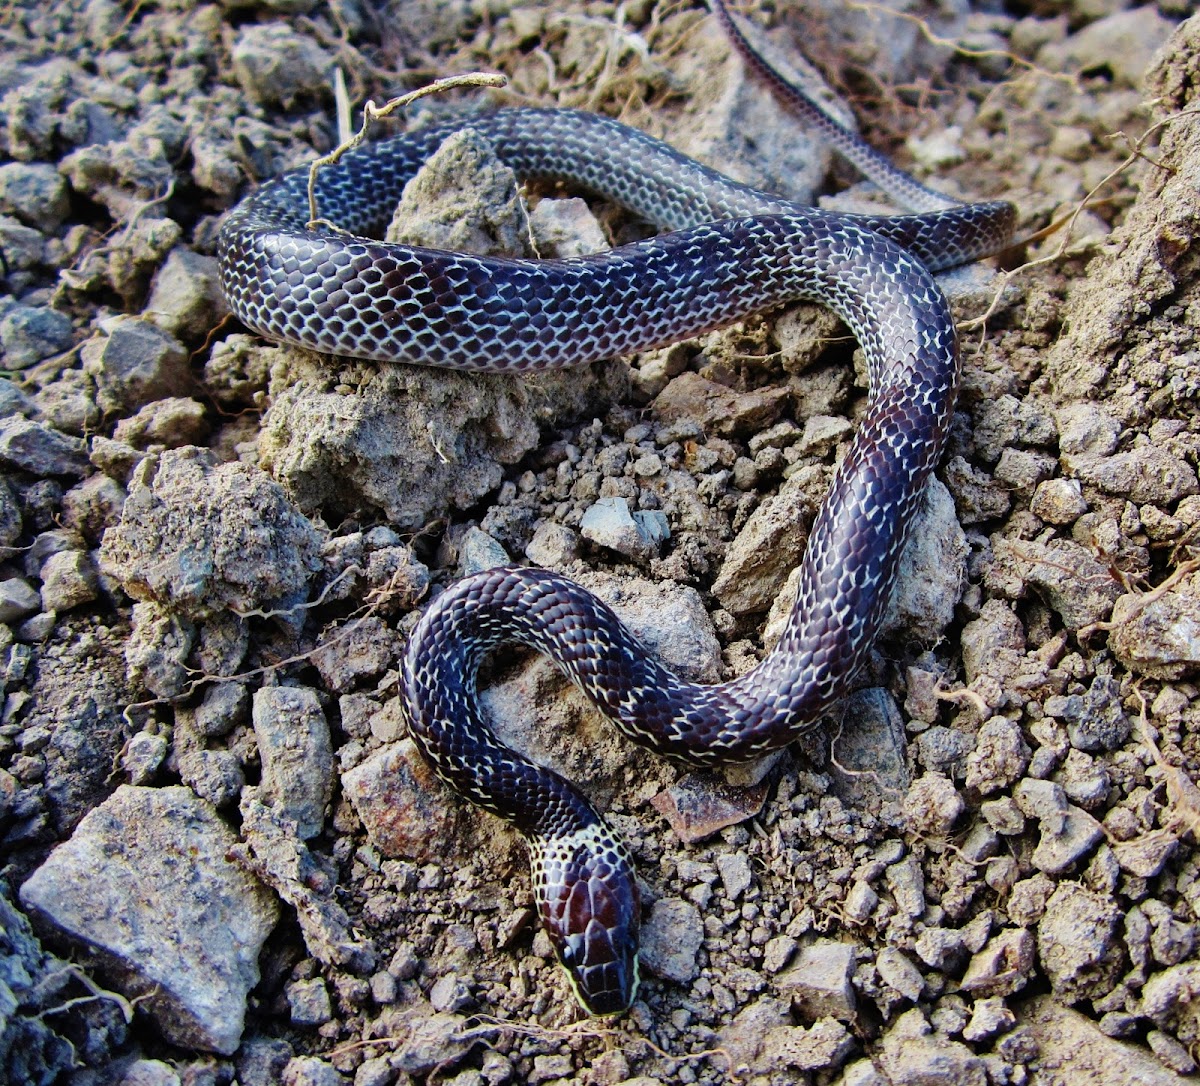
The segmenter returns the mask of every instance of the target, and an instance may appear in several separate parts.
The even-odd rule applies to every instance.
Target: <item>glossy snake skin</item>
[[[482,659],[499,644],[516,640],[550,656],[625,735],[679,762],[706,767],[746,760],[783,746],[814,724],[852,688],[878,631],[922,488],[939,457],[955,400],[959,371],[956,333],[944,298],[929,271],[975,259],[1006,244],[1014,216],[1009,204],[958,206],[895,170],[795,89],[781,86],[871,176],[925,213],[898,217],[847,216],[799,206],[735,183],[647,136],[604,118],[571,111],[510,110],[434,127],[363,147],[318,176],[319,211],[347,233],[307,227],[306,170],[285,175],[261,188],[228,216],[219,241],[223,283],[235,315],[269,338],[354,357],[501,372],[568,366],[663,345],[730,323],[758,310],[805,297],[826,304],[843,318],[867,353],[870,375],[870,403],[812,529],[793,610],[779,645],[753,671],[731,682],[707,687],[684,682],[654,660],[606,606],[562,576],[540,569],[495,569],[464,579],[435,600],[408,641],[400,692],[412,736],[435,769],[459,794],[514,824],[528,839],[541,920],[585,1010],[602,1016],[626,1011],[637,991],[638,898],[629,853],[572,784],[506,748],[496,739],[478,705],[475,674]],[[616,200],[672,232],[598,255],[570,260],[503,260],[366,240],[383,229],[405,184],[449,133],[468,126],[483,134],[521,178],[562,180]],[[767,79],[779,79],[716,6],[737,44]]]

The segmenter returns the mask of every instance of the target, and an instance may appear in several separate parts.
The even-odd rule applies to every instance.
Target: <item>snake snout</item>
[[[544,927],[580,1004],[591,1016],[613,1016],[626,1012],[635,998],[639,981],[638,940],[640,921],[640,899],[629,856],[623,846],[602,823],[559,837],[542,840],[534,862],[535,890]]]

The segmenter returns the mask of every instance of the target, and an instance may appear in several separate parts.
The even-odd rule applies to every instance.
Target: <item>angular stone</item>
[[[41,598],[38,591],[21,578],[8,578],[0,581],[0,623],[12,623],[39,611],[41,604]]]
[[[768,784],[762,783],[746,788],[732,787],[716,774],[696,772],[684,775],[669,789],[654,796],[651,803],[667,820],[680,840],[687,844],[695,844],[708,838],[725,828],[755,817],[761,812],[769,791]]]
[[[1040,1086],[1077,1086],[1081,1083],[1137,1084],[1141,1086],[1180,1086],[1180,1078],[1175,1072],[1165,1068],[1141,1046],[1113,1039],[1101,1032],[1090,1018],[1066,1007],[1055,996],[1041,995],[1019,1005],[1019,1021],[1029,1029],[1038,1048],[1037,1081]]]
[[[901,951],[893,947],[885,947],[877,956],[876,967],[882,980],[890,987],[912,1002],[916,1002],[924,991],[925,983],[920,971]]]
[[[1132,671],[1150,678],[1174,681],[1195,674],[1200,667],[1200,599],[1191,580],[1176,589],[1162,593],[1133,593],[1120,596],[1113,606],[1111,618],[1113,627],[1107,643],[1120,662]]]
[[[182,785],[156,789],[124,785],[82,820],[70,839],[58,848],[20,889],[23,905],[95,958],[116,987],[153,1016],[165,1038],[175,1045],[231,1055],[240,1043],[248,993],[259,981],[258,954],[279,913],[274,896],[227,856],[237,839],[210,807]]]
[[[883,1038],[881,1064],[888,1082],[895,1086],[986,1086],[989,1081],[985,1063],[966,1046],[933,1033],[919,1009],[904,1012]]]
[[[689,983],[699,974],[700,966],[698,955],[704,936],[703,921],[696,906],[679,898],[664,898],[655,902],[649,916],[642,921],[640,961],[653,974],[681,984]]]
[[[108,336],[95,338],[84,344],[81,353],[84,369],[96,381],[98,402],[104,410],[126,414],[160,398],[185,395],[193,388],[187,350],[170,334],[149,321],[136,318],[126,318],[117,323]]]
[[[1069,1004],[1085,999],[1097,999],[1109,993],[1122,971],[1126,959],[1118,932],[1123,915],[1114,900],[1076,883],[1064,882],[1059,885],[1051,896],[1037,930],[1039,958],[1057,996]]]
[[[654,401],[652,408],[657,417],[668,423],[682,418],[699,420],[706,433],[727,437],[746,437],[771,425],[780,416],[789,396],[787,388],[764,389],[741,393],[708,380],[694,372],[688,371],[673,379]]]
[[[206,619],[217,613],[244,613],[299,593],[320,566],[321,537],[313,525],[293,508],[280,487],[263,471],[238,462],[218,463],[208,451],[186,448],[144,458],[131,480],[120,524],[106,532],[100,552],[100,567],[137,600],[154,600],[189,618]]]
[[[333,757],[329,727],[315,690],[299,687],[263,687],[254,694],[252,717],[262,763],[262,790],[281,818],[294,823],[300,838],[311,838],[321,831],[333,788]]]
[[[17,468],[39,477],[56,476],[81,476],[88,470],[89,465],[83,441],[68,436],[44,424],[16,416],[0,420],[0,466]]]
[[[801,949],[795,963],[776,978],[776,987],[780,994],[790,999],[797,1014],[807,1021],[830,1017],[846,1022],[853,1022],[856,1014],[856,999],[851,981],[855,966],[855,948],[853,944],[830,940],[819,940]]]
[[[343,788],[363,823],[371,840],[384,856],[426,862],[442,859],[452,851],[459,824],[462,802],[437,778],[409,738],[382,749],[342,776]]]
[[[960,984],[963,989],[979,997],[1008,996],[1024,988],[1034,970],[1035,942],[1030,932],[1023,928],[1009,928],[997,934],[972,959]]]
[[[229,310],[221,286],[217,259],[180,246],[173,249],[155,275],[146,311],[155,323],[173,335],[187,341],[200,340],[220,324]]]

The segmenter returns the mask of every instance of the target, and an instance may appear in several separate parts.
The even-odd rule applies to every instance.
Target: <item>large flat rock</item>
[[[82,820],[70,839],[59,847],[20,889],[21,903],[44,925],[92,956],[111,984],[150,1013],[165,1038],[177,1045],[230,1055],[238,1048],[242,1034],[247,994],[259,980],[258,953],[279,916],[276,898],[255,879],[226,857],[238,840],[209,804],[182,785],[163,788],[123,786]]]

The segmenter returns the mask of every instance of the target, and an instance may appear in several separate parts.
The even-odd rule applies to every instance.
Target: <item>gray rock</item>
[[[875,810],[894,803],[896,794],[906,792],[911,782],[907,761],[907,746],[902,715],[891,694],[882,687],[869,687],[854,692],[843,702],[841,731],[829,741],[837,762],[828,769],[836,794],[846,803]]]
[[[573,530],[563,525],[550,521],[542,521],[534,532],[533,536],[525,551],[525,555],[531,562],[549,569],[562,570],[577,558],[579,553],[579,537]]]
[[[731,853],[722,853],[717,856],[716,863],[728,899],[734,901],[752,885],[752,872],[749,859],[745,852],[738,851]]]
[[[985,602],[979,617],[965,626],[961,638],[961,651],[968,684],[972,683],[981,675],[989,675],[1002,679],[1015,669],[1024,653],[1025,645],[1025,633],[1020,620],[1002,600],[990,599]]]
[[[643,920],[641,936],[641,962],[653,974],[681,984],[690,983],[701,971],[698,956],[704,937],[703,920],[696,906],[679,898],[662,898],[655,903],[648,917]]]
[[[173,336],[185,341],[199,341],[220,324],[228,309],[220,282],[218,264],[215,257],[200,254],[186,247],[174,248],[155,275],[146,308],[147,316]]]
[[[313,660],[327,687],[335,693],[345,693],[363,681],[379,675],[391,664],[399,647],[396,635],[377,615],[367,615],[329,628],[323,632],[321,642],[313,655]]]
[[[771,938],[764,946],[763,967],[768,973],[775,974],[780,972],[787,966],[798,947],[797,940],[787,935],[782,935]]]
[[[930,773],[916,780],[906,793],[903,804],[905,820],[910,829],[919,836],[930,837],[935,841],[947,838],[954,825],[965,811],[966,805],[950,780],[940,775]]]
[[[1111,617],[1113,627],[1108,640],[1109,646],[1121,664],[1140,675],[1154,679],[1179,680],[1195,674],[1200,668],[1200,603],[1194,582],[1189,579],[1175,589],[1160,593],[1131,593],[1120,596],[1114,604]]]
[[[966,1046],[932,1032],[921,1011],[915,1008],[902,1014],[884,1036],[880,1056],[881,1066],[888,1082],[895,1086],[985,1086],[989,1081],[985,1063]]]
[[[1006,487],[986,472],[973,466],[960,456],[953,456],[943,470],[944,481],[954,498],[959,522],[966,527],[1004,516],[1011,507],[1011,498]]]
[[[201,702],[194,712],[193,725],[198,734],[207,739],[220,738],[249,719],[250,696],[246,687],[241,682],[224,682],[209,687],[205,692]]]
[[[749,73],[714,20],[708,18],[689,32],[689,48],[678,54],[676,77],[685,85],[697,88],[682,116],[672,122],[673,140],[684,152],[755,187],[809,203],[828,166],[826,147],[797,130],[783,103]],[[795,48],[776,47],[772,52],[772,60],[788,69],[802,66],[809,80],[818,79]],[[789,131],[788,141],[772,140],[771,133]],[[834,111],[842,107],[832,96],[826,96]],[[855,28],[861,33],[864,28],[861,20]]]
[[[666,537],[661,531],[661,525],[638,514],[631,514],[627,500],[622,497],[601,498],[585,510],[580,525],[580,533],[584,538],[635,560],[645,560],[657,555]]]
[[[74,344],[73,323],[66,315],[44,306],[17,306],[7,312],[0,322],[0,345],[3,349],[5,369],[20,370],[67,350]]]
[[[0,623],[12,623],[37,612],[41,606],[41,598],[36,589],[20,578],[10,578],[0,581]]]
[[[1035,589],[1058,614],[1070,630],[1106,620],[1121,589],[1108,570],[1088,549],[1072,540],[1057,539],[1045,544],[1035,540],[999,540],[994,545],[995,564],[987,576],[1007,597],[1020,598],[1029,586]]]
[[[282,1039],[259,1037],[250,1037],[239,1051],[236,1063],[238,1079],[241,1086],[278,1086],[282,1079],[283,1070],[292,1056],[292,1047]]]
[[[926,645],[935,645],[955,616],[955,611],[966,584],[969,546],[957,518],[953,499],[943,483],[932,476],[924,490],[909,542],[902,557],[897,580],[881,632]]]
[[[211,750],[197,749],[180,754],[177,759],[180,778],[199,796],[218,809],[232,807],[238,802],[245,784],[245,775],[240,762],[235,754],[230,751],[221,749]]]
[[[186,689],[191,678],[186,662],[196,640],[196,629],[194,624],[154,603],[136,603],[132,610],[132,629],[124,651],[130,683],[139,684],[156,696],[167,698],[176,697]]]
[[[1136,1083],[1140,1086],[1179,1086],[1179,1074],[1165,1068],[1141,1046],[1112,1039],[1100,1031],[1090,1017],[1065,1007],[1055,995],[1041,995],[1021,1005],[1019,1012],[1021,1024],[1028,1029],[1038,1050],[1038,1078],[1054,1084],[1068,1084],[1091,1081],[1098,1083]]]
[[[180,1086],[181,1080],[174,1068],[160,1060],[138,1059],[128,1066],[119,1086]]]
[[[876,960],[876,967],[882,980],[890,987],[912,1002],[916,1002],[924,992],[925,983],[920,971],[904,953],[893,947],[886,947],[878,953]]]
[[[1111,991],[1125,964],[1124,952],[1118,933],[1123,914],[1115,901],[1076,883],[1064,882],[1059,885],[1051,896],[1037,930],[1039,959],[1056,995],[1068,1004],[1087,999],[1098,999]]]
[[[844,904],[845,915],[851,922],[861,924],[866,922],[874,912],[880,901],[879,895],[866,879],[859,879],[854,882],[846,896]]]
[[[610,247],[603,230],[586,202],[579,198],[551,199],[541,199],[529,215],[529,225],[537,249],[543,256],[560,259],[581,256],[606,250]]]
[[[68,436],[44,424],[16,416],[0,419],[0,465],[20,469],[39,477],[84,475],[89,466],[83,442]]]
[[[324,979],[318,977],[307,980],[298,980],[288,984],[285,990],[290,1009],[291,1024],[300,1028],[312,1028],[323,1024],[332,1018],[332,1007],[330,997]]]
[[[10,271],[33,269],[45,262],[46,248],[46,239],[40,231],[21,224],[7,215],[0,215],[0,251],[4,252]],[[4,413],[0,406],[0,414]]]
[[[121,766],[132,785],[149,785],[166,757],[170,745],[165,735],[157,732],[139,732],[125,744],[125,750],[121,752]]]
[[[1142,992],[1142,1014],[1149,1018],[1161,1029],[1168,1031],[1185,1044],[1195,1044],[1200,1038],[1200,963],[1190,962],[1165,969],[1148,980]]]
[[[338,889],[336,882],[294,832],[294,824],[285,821],[261,801],[258,788],[246,788],[241,796],[241,834],[246,846],[239,846],[233,853],[244,865],[253,870],[294,909],[308,952],[315,959],[332,968],[346,969],[359,976],[370,974],[376,967],[378,955],[371,942],[356,937],[351,920],[337,899]]]
[[[915,920],[924,914],[926,906],[924,875],[920,862],[912,855],[898,862],[888,865],[885,872],[888,886],[900,911]]]
[[[65,493],[62,500],[63,523],[69,528],[77,532],[91,545],[97,544],[107,529],[117,523],[126,497],[126,492],[120,484],[106,475],[94,474]]]
[[[226,855],[237,840],[221,820],[185,786],[151,789],[123,785],[80,823],[69,841],[59,847],[21,888],[21,902],[49,925],[93,955],[127,998],[137,998],[170,1043],[231,1055],[241,1040],[247,994],[259,981],[258,952],[279,916],[274,897]]]
[[[1088,24],[1061,42],[1049,43],[1038,52],[1037,63],[1056,71],[1071,70],[1087,74],[1101,70],[1111,73],[1115,81],[1129,88],[1139,88],[1157,50],[1171,35],[1175,25],[1149,5],[1116,12]]]
[[[209,434],[210,428],[205,406],[194,399],[177,396],[165,396],[144,405],[133,415],[119,420],[113,432],[113,440],[135,449],[145,449],[155,446],[174,448],[192,444],[202,444]]]
[[[964,1039],[974,1043],[990,1039],[995,1036],[1012,1028],[1016,1020],[1014,1014],[998,996],[977,1000],[974,1005],[971,1018],[963,1033]]]
[[[481,571],[511,564],[511,558],[500,543],[487,533],[476,527],[472,526],[465,535],[460,546],[459,568],[460,576],[465,577]]]
[[[974,750],[967,755],[965,783],[968,788],[976,790],[982,795],[991,795],[1008,787],[1018,780],[1028,767],[1031,753],[1018,724],[1004,717],[996,716],[986,721],[978,733]]]
[[[241,463],[218,464],[210,454],[197,449],[180,449],[143,459],[131,481],[120,524],[106,533],[100,553],[100,568],[137,600],[154,600],[180,613],[200,620],[227,611],[245,613],[302,592],[310,575],[319,570],[321,538],[314,526],[291,507],[278,486],[262,471]]]
[[[730,1073],[739,1076],[750,1071],[777,1067],[777,1061],[768,1040],[777,1029],[790,1026],[791,1022],[787,1004],[781,1000],[763,996],[740,1010],[732,1020],[723,1026],[717,1036],[720,1047],[729,1054]]]
[[[315,1056],[298,1056],[289,1060],[284,1068],[281,1081],[286,1086],[346,1086],[347,1080],[332,1063]],[[273,4],[269,6],[284,6]]]
[[[31,398],[11,381],[5,378],[0,378],[0,419],[18,415],[28,416],[36,413],[36,406]]]
[[[856,999],[851,981],[855,967],[855,948],[853,944],[830,940],[819,940],[802,948],[794,964],[776,978],[776,987],[780,994],[790,999],[795,1010],[806,1022],[829,1016],[845,1023],[854,1021],[856,1013]]]
[[[1157,445],[1147,444],[1128,451],[1100,458],[1068,458],[1066,465],[1068,471],[1079,479],[1115,496],[1124,497],[1138,504],[1150,503],[1161,506],[1169,505],[1185,497],[1200,492],[1200,487],[1195,470],[1186,462],[1175,457]]]
[[[333,756],[329,728],[316,691],[301,687],[263,687],[254,694],[252,718],[262,764],[262,792],[282,819],[295,823],[297,835],[303,838],[313,837],[323,829],[325,812],[333,791]]]
[[[836,1069],[857,1046],[853,1038],[844,1025],[832,1019],[822,1019],[809,1028],[786,1025],[777,1027],[768,1032],[764,1048],[768,1058],[759,1063],[763,1070],[774,1069],[781,1064],[804,1071],[814,1071],[822,1069]]]
[[[1189,1075],[1197,1069],[1197,1064],[1187,1049],[1175,1039],[1160,1031],[1152,1030],[1147,1034],[1147,1042],[1151,1050],[1160,1061],[1167,1067],[1181,1075]]]
[[[726,610],[735,615],[755,614],[767,610],[781,593],[787,597],[780,606],[781,620],[790,612],[796,591],[784,589],[785,582],[803,554],[815,507],[809,500],[802,481],[796,474],[784,483],[778,494],[764,500],[752,514],[727,550],[725,559],[713,585],[713,592]]]
[[[1118,446],[1121,430],[1120,423],[1091,400],[1061,406],[1056,415],[1060,451],[1064,456],[1077,457],[1104,457],[1114,452]]]
[[[490,145],[479,133],[467,129],[449,136],[408,185],[385,236],[390,241],[488,256],[533,255],[533,250],[527,213],[519,197],[515,173],[501,162]]]
[[[97,336],[84,344],[81,353],[84,371],[95,380],[99,405],[107,412],[126,414],[148,403],[165,397],[186,395],[193,388],[187,350],[177,339],[148,320],[137,318],[125,318],[115,323],[107,336]]]
[[[928,927],[918,936],[914,948],[917,955],[925,964],[934,969],[943,972],[954,970],[956,965],[964,958],[966,951],[961,932],[954,929]]]
[[[1073,479],[1057,478],[1048,480],[1038,485],[1031,500],[1030,510],[1037,516],[1048,523],[1055,525],[1069,525],[1089,510],[1089,506],[1083,496],[1080,481]]]
[[[67,216],[70,208],[67,185],[55,167],[47,163],[10,162],[0,166],[0,211],[9,212],[27,224],[45,231],[55,231]]]
[[[429,1004],[420,1003],[389,1017],[389,1035],[403,1037],[403,1042],[391,1054],[391,1064],[397,1071],[416,1076],[425,1075],[437,1069],[445,1070],[453,1068],[479,1041],[478,1033],[467,1028],[467,1019],[457,1014],[435,1012]]]
[[[86,551],[68,550],[51,555],[43,565],[41,571],[42,585],[40,597],[43,609],[61,614],[81,605],[93,602],[99,598],[100,590],[97,575],[90,556]]]
[[[234,74],[245,93],[257,104],[269,108],[289,108],[300,99],[328,95],[333,88],[329,76],[334,61],[313,39],[299,33],[283,23],[244,25],[234,45],[231,56]]]
[[[1068,804],[1067,810],[1060,816],[1041,822],[1041,837],[1031,859],[1035,868],[1050,875],[1060,875],[1066,873],[1089,853],[1103,838],[1103,829],[1096,819],[1080,808]]]
[[[77,1066],[78,1052],[75,1046],[55,1030],[66,1027],[88,1029],[88,1023],[76,1014],[69,1017],[48,1011],[62,1010],[62,987],[55,979],[69,973],[72,967],[43,950],[24,915],[11,904],[8,884],[0,882],[0,1078],[9,1083],[52,1083],[73,1072]]]

